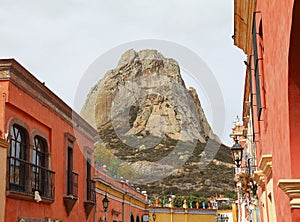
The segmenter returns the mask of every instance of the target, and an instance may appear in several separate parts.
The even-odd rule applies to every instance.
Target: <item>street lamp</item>
[[[153,221],[155,222],[156,220],[156,215],[155,211],[152,215]]]
[[[232,147],[231,149],[232,155],[233,161],[234,159],[235,164],[238,168],[242,165],[241,164],[243,153],[243,148],[239,143],[237,138],[235,138],[235,143]]]
[[[107,194],[105,194],[105,196],[102,201],[105,214],[105,222],[107,221],[107,211],[109,203],[109,201],[107,197]]]

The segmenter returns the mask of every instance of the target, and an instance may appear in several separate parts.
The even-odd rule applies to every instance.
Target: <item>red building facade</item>
[[[93,128],[58,97],[14,59],[0,59],[0,100],[1,104],[0,113],[0,221],[11,222],[19,221],[24,222],[56,222],[69,221],[73,222],[94,221],[106,221],[120,222],[124,221],[137,222],[147,221],[148,211],[147,195],[141,193],[139,189],[135,189],[123,180],[119,181],[111,177],[106,173],[94,169],[94,145],[98,140],[98,132]],[[102,201],[105,196],[110,200],[105,213]]]
[[[300,31],[300,3],[292,0],[283,1],[279,0],[270,1],[254,0],[241,1],[235,0],[234,19],[234,44],[243,50],[247,56],[246,67],[246,74],[243,115],[244,126],[248,129],[244,135],[249,144],[257,169],[254,173],[254,178],[259,186],[258,191],[258,199],[260,211],[260,221],[300,221],[300,152],[298,141],[300,130],[300,74],[300,45],[299,41]]]
[[[94,141],[97,135],[95,130],[75,113],[59,98],[39,81],[17,62],[12,59],[1,59],[0,64],[0,90],[1,94],[0,123],[0,128],[2,136],[1,167],[6,170],[1,172],[2,186],[0,198],[3,205],[0,221],[10,222],[23,221],[94,221],[95,196],[93,179],[94,174],[93,161],[93,155]]]

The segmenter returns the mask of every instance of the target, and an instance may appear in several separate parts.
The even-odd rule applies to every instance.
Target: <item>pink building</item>
[[[258,205],[260,209],[260,221],[286,221],[300,221],[300,152],[299,145],[300,123],[300,53],[300,2],[292,0],[275,0],[271,1],[255,0],[234,0],[234,44],[244,51],[247,56],[245,69],[246,75],[243,109],[243,121],[246,129],[244,136],[248,143],[246,149],[250,149],[251,155],[254,159],[252,163],[258,166],[254,174],[254,179],[259,186],[258,191]]]

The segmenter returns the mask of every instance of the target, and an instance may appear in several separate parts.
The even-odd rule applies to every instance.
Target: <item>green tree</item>
[[[178,196],[176,196],[173,201],[174,205],[174,207],[182,207],[184,202],[184,197]]]
[[[135,179],[138,175],[134,169],[127,163],[122,161],[116,157],[115,157],[112,149],[110,148],[106,148],[104,144],[100,143],[102,144],[98,144],[96,148],[94,153],[95,163],[96,167],[100,168],[104,165],[106,165],[108,171],[113,177],[118,178],[121,176],[129,180],[131,180]]]

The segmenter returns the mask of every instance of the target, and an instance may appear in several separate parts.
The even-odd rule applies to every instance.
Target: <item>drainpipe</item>
[[[125,199],[127,192],[126,190],[125,193],[123,195],[122,210],[122,221],[125,222]]]
[[[125,208],[124,203],[125,205],[124,200],[124,198],[125,194],[123,194],[123,198],[122,207],[122,221],[124,221],[124,216],[125,218],[124,212]]]
[[[95,199],[94,212],[94,222],[96,222],[96,212],[97,200],[96,187],[95,188]],[[95,186],[96,186],[96,185],[95,184]]]
[[[6,199],[6,195],[5,193],[6,189],[6,185],[7,161],[7,154],[9,146],[9,143],[6,137],[8,132],[6,132],[6,120],[5,109],[6,97],[6,93],[3,93],[3,138],[5,139],[0,138],[0,167],[2,172],[0,174],[0,181],[4,181],[0,183],[0,221],[4,221],[5,219],[5,213]]]
[[[5,104],[7,99],[7,95],[4,91],[2,95],[3,97],[3,131],[4,137],[6,140],[5,135],[5,133],[8,133],[10,132],[7,132],[6,121],[6,108]]]
[[[126,195],[128,194],[127,189],[127,181],[125,182],[124,180],[122,183],[122,187],[124,192],[123,194],[122,209],[122,222],[125,222],[125,207]]]

